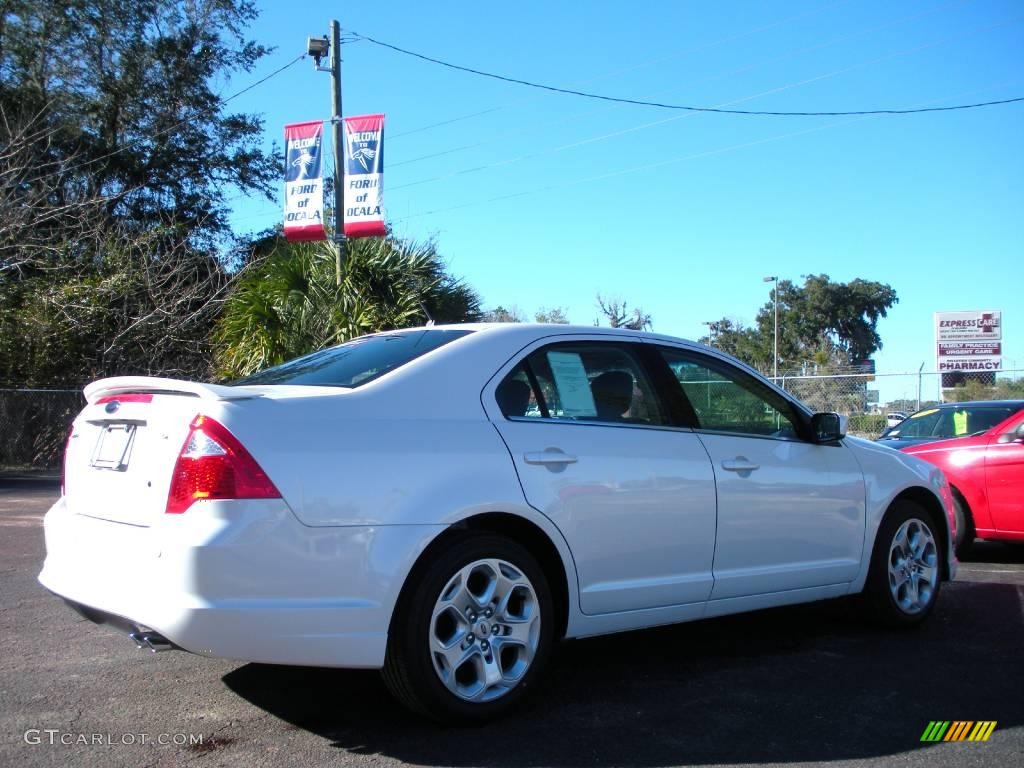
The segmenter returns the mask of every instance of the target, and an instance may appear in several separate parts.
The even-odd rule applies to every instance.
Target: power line
[[[944,106],[921,108],[848,110],[838,111],[787,111],[741,110],[673,104],[610,96],[533,82],[459,65],[396,46],[350,30],[351,33],[366,41],[399,53],[448,68],[492,79],[556,93],[610,102],[667,109],[697,112],[750,116],[807,117],[825,117],[912,114],[964,110],[1024,102],[1024,96],[992,101]]]
[[[739,75],[767,65],[783,61],[830,46],[844,40],[909,22],[931,15],[964,0],[948,0],[923,12],[901,17],[884,23],[847,32],[823,42],[819,42],[809,47],[789,50],[783,54],[740,67],[720,71],[716,74],[689,81],[687,85],[691,89],[695,84],[713,81],[722,77]],[[513,130],[507,130],[487,139],[435,152],[390,164],[391,168],[415,163],[493,143],[499,139],[508,136],[522,137],[525,133],[518,127]],[[686,53],[698,51],[719,43],[746,36],[793,20],[809,14],[804,13],[769,25],[745,32],[686,51]],[[740,103],[814,81],[807,80],[795,83],[742,98],[730,100],[713,106],[724,107]],[[823,75],[813,80],[822,79],[847,72],[862,66],[866,66],[895,56],[918,51],[920,47],[866,61],[855,66]],[[670,59],[683,54],[674,54],[653,59],[633,67],[609,73],[616,74]],[[482,112],[427,126],[409,132],[413,133],[423,130],[476,116]],[[538,130],[553,126],[562,126],[566,124],[566,118],[553,121],[549,121],[538,126]],[[676,87],[644,94],[644,99],[678,91]],[[602,106],[576,114],[576,119],[601,112]],[[695,113],[687,113],[682,116],[647,124],[643,127],[674,121]],[[602,79],[600,76],[585,82]],[[619,109],[629,105],[616,105]],[[592,140],[585,140],[580,143],[588,143]],[[435,177],[435,180],[446,177]],[[507,161],[497,164],[504,165]],[[986,30],[991,27],[981,27]],[[944,42],[940,40],[934,44]]]
[[[910,22],[936,13],[965,0],[947,0],[927,10],[859,29],[853,30],[811,46],[789,51],[754,64],[722,71],[715,75],[701,78],[688,84],[692,88],[694,83],[711,81],[725,76],[736,75],[833,45],[843,40]],[[631,131],[672,122],[696,114],[689,111],[681,115],[560,146],[550,150],[523,155],[402,184],[392,190],[439,180],[496,167],[583,145]],[[729,41],[748,36],[845,3],[849,0],[839,0],[828,5],[692,48],[648,60],[639,64],[605,73],[581,82],[580,85],[707,49]],[[930,44],[876,58],[857,65],[777,88],[714,105],[716,107],[725,107],[840,74],[897,56],[915,52],[946,41],[939,40]],[[433,152],[390,164],[392,169],[484,146],[507,136],[521,137],[523,133],[521,126],[516,129],[502,132],[493,137]],[[419,132],[502,110],[504,105],[420,127],[391,137],[397,137]],[[564,118],[539,125],[540,130],[552,125],[562,126],[566,122]],[[677,89],[644,94],[648,99]],[[598,109],[579,113],[580,118],[594,114]],[[977,28],[980,30],[991,29],[990,25]],[[529,99],[524,98],[512,103],[521,103]],[[620,108],[630,106],[618,104]]]
[[[861,115],[849,120],[833,121],[817,126],[708,150],[656,161],[642,165],[633,166],[539,187],[533,187],[484,199],[476,199],[465,203],[413,213],[402,218],[392,220],[391,224],[399,224],[417,218],[518,198],[559,190],[583,184],[590,184],[642,171],[648,171],[667,166],[775,142],[855,123],[869,119],[873,115]],[[1003,87],[1002,84],[993,87]]]
[[[499,111],[503,108],[498,106],[438,122],[430,124],[414,129],[398,133],[388,138],[392,140],[401,137],[417,133],[472,118]]]
[[[220,103],[225,104],[251,90],[276,76],[289,68],[299,61],[305,58],[306,54],[302,53],[282,66],[270,73],[266,76],[235,93],[223,99]]]
[[[636,131],[675,122],[696,116],[694,112],[676,113],[669,117],[666,117],[550,148],[454,171],[390,187],[392,191],[504,166],[613,138]],[[931,41],[911,48],[893,52],[826,73],[713,105],[718,109],[799,87],[889,60],[941,45],[951,40],[963,37],[963,32],[956,35]],[[986,25],[969,30],[970,33],[984,31],[1009,22],[1001,22],[994,25]]]
[[[580,82],[579,86],[671,60],[697,53],[795,21],[806,17],[813,16],[836,7],[848,4],[851,0],[832,0],[834,1],[755,28],[748,29],[711,41],[705,41],[699,45],[681,49],[625,67],[603,72]],[[390,136],[391,140],[404,136],[488,114],[529,101],[527,97],[512,102],[477,112],[434,123]]]

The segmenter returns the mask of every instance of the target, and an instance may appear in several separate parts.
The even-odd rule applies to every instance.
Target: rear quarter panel
[[[485,331],[442,347],[383,377],[355,389],[320,388],[306,396],[297,387],[284,398],[275,395],[211,405],[215,416],[242,441],[274,482],[299,519],[308,526],[375,525],[442,523],[460,510],[498,503],[522,503],[522,494],[506,448],[483,410],[479,394],[483,384],[509,355],[503,344],[485,343]]]
[[[330,392],[320,388],[306,396],[292,391],[287,398],[266,397],[208,404],[206,411],[236,435],[271,478],[298,519],[308,527],[452,525],[478,514],[499,512],[525,518],[544,531],[559,552],[568,583],[570,618],[577,613],[578,593],[572,557],[563,536],[549,520],[527,504],[508,450],[484,410],[479,396],[484,384],[503,363],[535,335],[504,334],[496,343],[479,333],[430,353],[419,360],[360,388]],[[423,540],[419,552],[431,543]]]

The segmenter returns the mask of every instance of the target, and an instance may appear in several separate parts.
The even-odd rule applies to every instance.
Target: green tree
[[[269,251],[264,242],[258,249],[267,254],[251,262],[236,281],[213,335],[217,351],[217,374],[226,378],[243,376],[294,357],[355,338],[366,333],[423,325],[430,318],[437,322],[471,322],[481,319],[479,300],[473,289],[448,273],[434,243],[418,244],[389,237],[351,240],[339,287],[336,282],[334,249],[326,242],[290,244],[279,238]]]
[[[245,38],[245,29],[257,14],[252,0],[4,0],[0,17],[0,383],[80,384],[82,380],[119,372],[204,376],[209,364],[208,337],[230,279],[218,254],[228,241],[227,195],[237,191],[269,194],[280,179],[280,160],[262,149],[263,125],[256,115],[232,112],[219,94],[232,77],[252,70],[269,49]]]
[[[639,306],[630,311],[626,302],[619,299],[608,299],[599,294],[595,298],[599,310],[611,328],[623,328],[633,330],[650,330],[652,326],[652,320],[650,315],[645,313]],[[595,321],[594,325],[599,325],[599,321]]]
[[[750,365],[761,370],[771,369],[771,350],[765,358],[762,342],[756,329],[744,326],[741,322],[732,320],[727,317],[720,320],[708,323],[709,329],[708,335],[702,338],[701,342],[713,347],[744,361]]]
[[[965,402],[979,400],[1024,399],[1024,378],[1016,379],[997,379],[994,385],[987,385],[975,379],[969,379],[950,390],[945,390],[945,396],[950,400],[956,402]]]
[[[55,209],[85,201],[102,201],[91,213],[96,228],[112,222],[137,232],[168,225],[196,243],[207,243],[228,231],[226,197],[231,188],[270,194],[279,177],[280,160],[261,149],[263,126],[257,115],[230,112],[218,92],[234,74],[249,72],[269,49],[245,38],[243,29],[257,17],[254,0],[5,0],[0,33],[0,147],[30,137],[33,152],[30,165],[19,178],[15,194],[4,199],[0,222],[25,202],[36,208],[37,218]],[[44,243],[65,242],[62,219],[45,217],[46,225],[36,236]]]
[[[525,322],[525,318],[520,309],[514,305],[508,308],[499,305],[485,312],[481,318],[483,322],[506,323],[518,323]]]
[[[535,314],[535,320],[537,323],[570,324],[563,308],[559,307],[548,308],[542,307]]]
[[[16,280],[0,280],[0,384],[35,386],[58,385],[76,387],[89,380],[117,374],[160,375],[203,378],[209,374],[210,351],[207,341],[230,279],[218,260],[182,241],[171,247],[158,229],[151,233],[122,236],[111,234],[97,244],[97,254],[89,269],[55,271],[56,278],[45,273]]]
[[[832,282],[827,274],[807,276],[802,287],[784,279],[778,283],[778,350],[780,371],[796,371],[807,365],[833,370],[867,359],[883,346],[877,331],[877,323],[898,300],[895,290],[887,284],[859,279],[846,283]],[[754,329],[737,326],[726,318],[712,324],[712,331],[700,341],[718,346],[761,370],[770,370],[774,354],[775,308],[772,295],[758,312]]]

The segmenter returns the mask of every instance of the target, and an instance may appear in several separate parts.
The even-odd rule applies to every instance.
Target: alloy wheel
[[[460,699],[470,702],[494,701],[513,690],[527,672],[537,651],[541,634],[541,617],[537,595],[533,585],[523,572],[507,561],[493,558],[477,560],[466,565],[451,577],[436,601],[431,615],[428,643],[434,670],[447,689]]]
[[[916,518],[910,518],[901,524],[892,539],[888,560],[888,576],[890,593],[895,603],[902,612],[909,615],[920,613],[929,606],[939,578],[938,551],[935,538],[927,524]]]

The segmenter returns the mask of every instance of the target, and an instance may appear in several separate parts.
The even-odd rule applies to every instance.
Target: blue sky
[[[1024,103],[962,112],[872,117],[749,117],[684,113],[599,102],[524,88],[446,69],[362,41],[343,46],[344,113],[386,113],[385,204],[397,234],[418,239],[435,238],[453,270],[479,291],[487,307],[516,305],[528,315],[540,307],[562,306],[573,322],[590,323],[596,318],[595,293],[621,298],[652,315],[655,330],[692,339],[705,334],[703,322],[726,316],[750,323],[771,291],[761,278],[772,273],[801,283],[801,275],[823,272],[842,282],[859,277],[892,284],[901,300],[878,325],[885,347],[875,356],[879,372],[935,370],[932,312],[941,310],[1002,309],[1004,363],[1024,367]],[[251,36],[278,49],[256,71],[227,85],[228,92],[269,72],[304,50],[306,35],[323,35],[340,10],[341,27],[462,65],[529,80],[617,96],[708,106],[792,111],[922,107],[1024,96],[1024,6],[1018,1],[873,2],[859,0],[597,2],[489,4],[448,2],[294,3],[265,0]],[[280,143],[284,124],[330,115],[329,79],[306,60],[231,103],[233,108],[264,113],[269,143]],[[261,199],[233,199],[235,229],[254,232],[279,222],[280,207]],[[908,394],[905,379],[880,380],[883,401]]]

